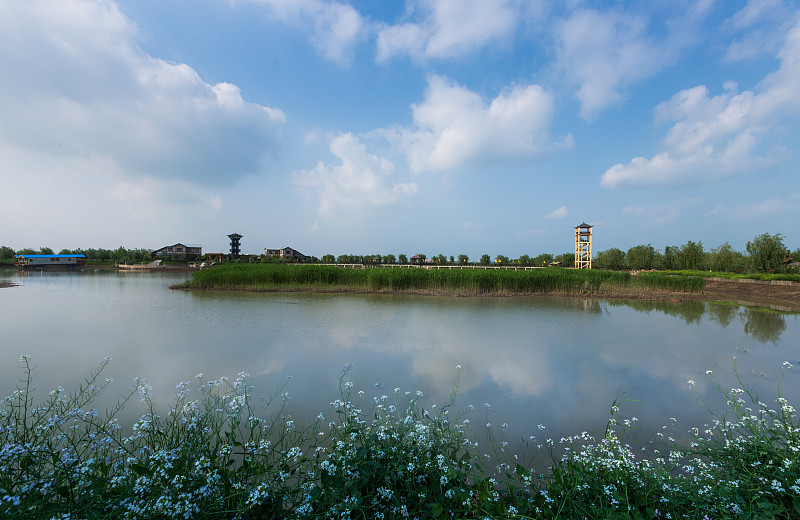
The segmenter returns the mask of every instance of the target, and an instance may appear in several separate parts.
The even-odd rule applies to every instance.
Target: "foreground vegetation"
[[[25,375],[20,389],[4,400],[0,416],[0,516],[7,518],[47,519],[86,518],[174,519],[339,518],[367,519],[490,518],[800,518],[800,424],[790,403],[780,395],[780,380],[792,365],[784,363],[773,405],[766,404],[745,385],[724,392],[728,408],[705,427],[659,434],[645,451],[630,445],[630,426],[636,419],[620,421],[615,405],[604,436],[598,440],[585,433],[556,441],[546,437],[544,426],[528,439],[529,452],[513,457],[506,453],[508,443],[491,431],[478,442],[469,424],[470,408],[458,412],[455,392],[443,406],[424,408],[420,394],[395,389],[391,396],[367,396],[347,381],[349,365],[341,371],[340,394],[312,424],[298,424],[285,413],[287,394],[280,388],[264,407],[257,407],[245,373],[235,379],[178,383],[176,399],[165,414],[156,409],[147,384],[138,380],[115,408],[100,414],[93,403],[110,381],[101,382],[104,363],[75,392],[57,388],[41,402],[35,400],[28,357],[22,357]],[[138,392],[147,411],[127,434],[116,417]]]
[[[658,290],[688,292],[701,292],[705,283],[703,277],[671,276],[659,273],[642,273],[634,277],[630,273],[593,270],[579,270],[555,268],[526,270],[468,269],[378,268],[351,269],[322,265],[267,264],[227,264],[195,272],[190,280],[178,287],[200,289],[288,290],[407,292],[429,292],[437,294],[473,295],[538,294],[544,293],[577,295],[582,294],[610,294],[640,290]]]

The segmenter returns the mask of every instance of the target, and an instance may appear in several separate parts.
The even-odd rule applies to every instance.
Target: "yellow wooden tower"
[[[574,267],[577,269],[592,269],[592,226],[584,222],[575,227],[575,254]]]

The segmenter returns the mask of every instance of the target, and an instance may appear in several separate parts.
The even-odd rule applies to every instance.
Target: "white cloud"
[[[314,170],[299,171],[294,173],[293,181],[296,185],[315,191],[320,200],[318,211],[324,218],[345,218],[361,215],[365,212],[377,208],[393,205],[414,195],[418,189],[416,183],[399,183],[393,181],[394,166],[389,160],[368,153],[366,147],[352,134],[346,133],[333,138],[330,143],[330,150],[342,163],[337,166],[330,167],[320,162]]]
[[[626,207],[622,209],[622,211],[623,215],[628,216],[637,216],[642,214],[644,210],[644,208],[640,206],[635,207],[629,206],[631,207]]]
[[[472,159],[519,159],[530,158],[554,149],[572,146],[571,135],[558,142],[553,142],[548,131],[554,110],[553,97],[538,85],[518,85],[500,94],[487,105],[478,94],[464,87],[452,83],[440,76],[431,76],[423,102],[412,106],[415,128],[400,129],[399,133],[411,170],[416,173],[429,170],[448,170],[459,166]]]
[[[467,55],[487,45],[508,39],[513,33],[520,15],[519,2],[515,0],[419,0],[411,3],[408,15],[415,20],[395,25],[384,25],[378,28],[376,60],[384,62],[398,55],[407,54],[416,60],[452,58]]]
[[[707,213],[709,215],[719,215],[729,218],[739,220],[749,220],[773,217],[784,214],[788,214],[800,207],[800,192],[791,194],[787,197],[780,197],[766,200],[760,203],[747,204],[732,208],[721,205],[717,206]]]
[[[0,114],[0,140],[10,146],[71,161],[86,160],[107,161],[128,177],[149,177],[219,185],[233,183],[243,176],[261,172],[267,157],[279,149],[284,118],[280,110],[244,102],[237,86],[225,83],[209,85],[188,65],[168,63],[144,53],[136,44],[137,30],[111,0],[34,0],[0,3]]]
[[[556,220],[565,218],[569,214],[566,206],[562,206],[547,215],[546,214],[546,218]]]
[[[796,96],[800,88],[800,16],[795,16],[795,24],[787,34],[784,47],[779,54],[781,63],[779,69],[767,76],[754,91],[738,92],[735,83],[725,83],[723,93],[712,97],[705,86],[699,86],[681,91],[655,109],[656,121],[673,123],[664,137],[664,150],[651,158],[635,157],[627,165],[617,164],[607,170],[601,178],[602,185],[611,187],[622,183],[643,184],[670,184],[707,181],[751,171],[784,161],[788,155],[785,147],[775,140],[766,148],[767,136],[787,118],[800,111],[800,97]]]
[[[312,41],[319,51],[327,58],[343,65],[349,63],[352,58],[355,44],[364,36],[366,27],[363,19],[356,9],[349,4],[337,2],[320,0],[251,0],[249,1],[267,6],[271,15],[282,22],[310,32]]]
[[[783,0],[750,0],[745,6],[734,14],[724,25],[730,28],[732,32],[741,34],[727,48],[725,58],[730,61],[751,60],[769,54],[773,54],[780,49],[783,36],[791,24],[793,16],[790,9]]]
[[[670,59],[668,50],[648,40],[646,30],[646,20],[631,14],[610,12],[604,13],[592,10],[576,10],[566,19],[557,24],[556,34],[558,67],[569,81],[579,86],[577,96],[581,104],[581,115],[585,118],[590,118],[599,110],[607,106],[620,103],[624,98],[624,89],[633,83],[653,74],[668,64]]]

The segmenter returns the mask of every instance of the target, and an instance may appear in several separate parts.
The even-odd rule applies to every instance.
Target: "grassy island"
[[[434,519],[438,518],[595,519],[713,519],[800,518],[800,426],[793,406],[780,395],[780,381],[792,365],[784,362],[776,398],[762,400],[746,385],[723,392],[729,406],[708,425],[681,431],[672,424],[642,449],[630,442],[629,429],[636,419],[621,420],[615,405],[604,436],[598,440],[585,433],[553,441],[542,427],[525,441],[530,456],[511,457],[501,433],[476,436],[469,423],[470,408],[458,412],[455,390],[449,402],[425,408],[419,392],[388,391],[391,396],[366,396],[348,381],[348,365],[342,370],[339,396],[310,424],[298,424],[284,412],[287,395],[280,388],[265,407],[257,407],[245,373],[232,381],[225,379],[179,383],[174,403],[165,412],[155,409],[148,384],[138,380],[115,408],[99,413],[92,403],[110,382],[100,382],[103,365],[72,393],[59,387],[42,399],[35,399],[28,357],[21,358],[26,372],[22,386],[0,406],[0,514],[1,518],[49,519]],[[131,428],[119,426],[115,415],[139,393],[147,411]]]
[[[292,265],[268,264],[228,264],[195,272],[191,279],[176,288],[218,290],[353,292],[390,292],[464,296],[557,294],[562,295],[636,295],[652,291],[683,292],[701,292],[706,282],[702,277],[674,276],[659,273],[643,273],[633,276],[628,272],[552,268],[515,270],[511,269],[447,268],[437,269],[398,267],[366,267],[362,269],[350,269],[326,265]]]

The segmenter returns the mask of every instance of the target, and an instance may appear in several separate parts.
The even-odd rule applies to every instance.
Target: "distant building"
[[[64,254],[42,255],[35,254],[33,255],[15,255],[15,265],[25,268],[41,268],[64,267],[77,267],[85,264],[85,255],[81,254]]]
[[[265,257],[278,257],[293,261],[301,261],[306,260],[307,256],[289,247],[286,247],[281,249],[275,249],[265,248],[264,253]]]
[[[181,243],[178,243],[173,245],[163,247],[153,252],[154,256],[161,258],[180,260],[192,259],[196,259],[202,256],[202,246],[198,245],[185,245]]]

